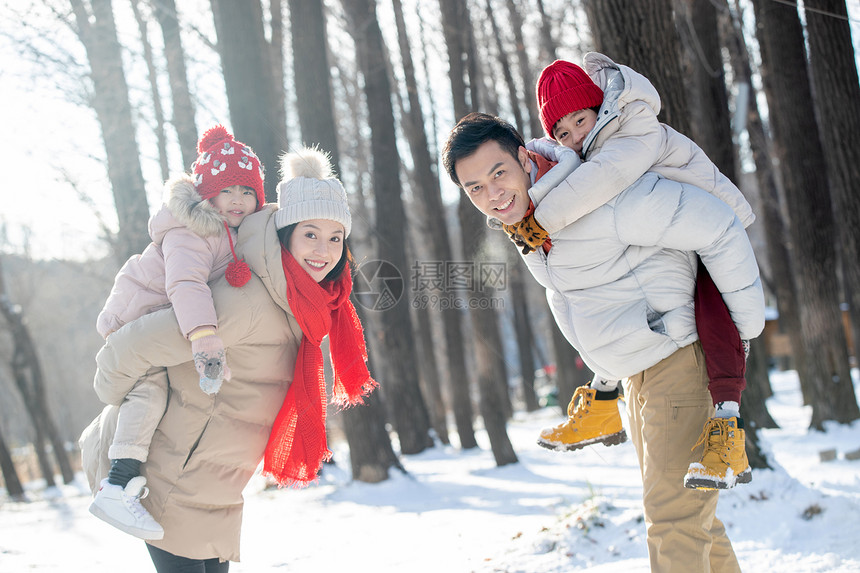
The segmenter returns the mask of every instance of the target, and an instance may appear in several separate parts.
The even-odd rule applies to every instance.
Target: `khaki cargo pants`
[[[643,484],[643,504],[651,571],[657,573],[737,573],[740,568],[722,522],[714,516],[719,493],[687,489],[683,485],[683,478],[690,463],[701,460],[702,446],[690,451],[700,435],[705,422],[713,413],[704,358],[700,343],[696,342],[624,382],[630,434],[638,455]]]

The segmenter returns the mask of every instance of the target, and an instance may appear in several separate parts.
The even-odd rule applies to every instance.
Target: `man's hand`
[[[513,242],[522,249],[522,254],[528,254],[534,251],[542,245],[548,239],[549,235],[536,219],[534,218],[534,214],[530,214],[517,223],[510,225],[504,224],[503,228]]]

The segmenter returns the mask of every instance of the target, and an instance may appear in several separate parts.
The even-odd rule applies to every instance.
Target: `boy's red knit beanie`
[[[554,126],[561,118],[570,113],[580,110],[600,106],[603,101],[603,92],[580,66],[564,60],[557,60],[542,70],[536,85],[536,98],[542,124],[548,136],[554,139],[552,131]]]
[[[198,157],[192,166],[195,189],[204,200],[213,198],[224,188],[236,185],[247,187],[255,191],[257,199],[257,211],[265,204],[265,195],[263,181],[264,177],[263,168],[258,158],[250,147],[238,141],[221,125],[216,125],[205,132],[198,142]]]

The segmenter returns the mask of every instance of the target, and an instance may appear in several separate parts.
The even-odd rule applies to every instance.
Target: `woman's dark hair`
[[[337,280],[348,266],[353,264],[353,258],[347,242],[344,239],[342,256],[336,264],[321,282]],[[278,238],[284,249],[289,249],[289,241],[298,223],[294,223],[278,230],[277,233]]]
[[[517,158],[519,148],[526,146],[523,138],[511,124],[498,117],[484,113],[474,112],[463,117],[451,131],[443,149],[442,158],[443,164],[450,178],[456,185],[460,186],[460,181],[455,172],[456,162],[471,155],[484,143],[491,140],[496,141],[502,149],[510,153],[513,157]]]

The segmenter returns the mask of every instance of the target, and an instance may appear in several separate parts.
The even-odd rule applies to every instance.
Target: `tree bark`
[[[522,31],[523,27],[523,20],[515,0],[506,0],[510,21],[510,26],[514,35],[519,73],[524,85],[524,100],[527,108],[529,121],[529,130],[528,137],[536,138],[543,136],[543,130],[538,111],[535,95],[535,73],[527,53]]]
[[[517,90],[511,70],[511,66],[501,32],[496,21],[495,14],[495,10],[492,4],[492,0],[486,0],[486,15],[491,27],[491,35],[495,41],[495,45],[497,53],[499,68],[502,74],[508,93],[508,97],[514,118],[514,124],[520,133],[523,133],[526,127],[524,124]]]
[[[718,31],[717,9],[711,0],[676,0],[677,14],[677,24],[685,54],[682,67],[690,95],[688,102],[690,106],[691,121],[690,136],[705,152],[723,174],[737,183],[737,170],[729,114],[728,99]]]
[[[681,50],[680,40],[674,25],[672,0],[639,0],[635,2],[624,0],[585,0],[584,4],[597,51],[608,56],[618,63],[626,65],[649,79],[660,95],[663,105],[658,118],[683,134],[690,134],[690,118],[685,90],[686,80],[682,73],[679,57]]]
[[[838,244],[841,257],[845,300],[848,304],[853,334],[853,354],[860,365],[860,197],[857,192],[857,186],[860,181],[860,85],[845,0],[805,0],[804,5],[809,45],[809,54],[817,115],[821,129],[822,144],[828,168],[828,177],[838,233]]]
[[[285,145],[285,125],[276,124],[276,118],[281,117],[276,108],[277,98],[271,72],[271,47],[264,37],[262,8],[260,0],[249,0],[242,2],[231,0],[210,0],[218,38],[218,47],[226,89],[230,117],[235,137],[253,148],[267,172],[264,183],[267,202],[277,202],[276,196],[278,155]]]
[[[74,474],[62,440],[59,435],[47,404],[44,381],[36,348],[22,315],[20,308],[13,304],[6,293],[5,282],[2,277],[2,267],[0,267],[0,313],[4,317],[14,343],[11,365],[13,376],[32,421],[36,435],[34,446],[42,473],[48,487],[55,485],[52,465],[46,453],[46,441],[50,444],[65,485],[74,481]]]
[[[164,113],[158,83],[158,79],[154,61],[152,47],[148,37],[148,27],[147,22],[140,11],[139,4],[141,0],[131,0],[131,5],[141,38],[144,58],[147,69],[147,75],[149,83],[155,122],[154,130],[156,138],[161,176],[162,180],[167,180],[169,176],[169,168],[167,154]]]
[[[507,267],[509,271],[509,283],[514,317],[513,321],[518,348],[521,378],[521,384],[526,411],[531,412],[537,410],[539,406],[535,390],[535,364],[532,349],[534,335],[529,318],[529,313],[526,287],[524,283],[524,264],[518,255],[517,260],[509,261]]]
[[[776,299],[781,330],[789,335],[795,365],[803,389],[810,386],[806,376],[806,353],[801,336],[802,331],[797,298],[797,291],[788,244],[789,240],[771,155],[769,136],[765,132],[757,104],[756,93],[753,86],[750,58],[742,32],[743,28],[738,7],[732,12],[728,11],[728,2],[724,12],[731,21],[724,24],[727,31],[726,40],[736,85],[747,85],[747,101],[738,103],[747,107],[746,128],[749,137],[762,208],[761,215],[765,233],[767,254],[771,275],[771,283]]]
[[[25,492],[22,486],[13,462],[11,454],[0,431],[0,471],[2,471],[3,481],[9,496],[15,501],[23,501],[25,498]]]
[[[479,408],[489,437],[496,462],[499,466],[518,461],[506,431],[506,416],[503,398],[499,389],[499,381],[507,381],[503,360],[500,355],[501,344],[495,312],[480,300],[487,301],[482,290],[474,293],[475,303],[470,309],[474,338],[480,397]],[[463,117],[480,98],[476,90],[478,84],[474,73],[468,72],[464,64],[472,56],[469,47],[474,45],[470,40],[471,22],[466,4],[455,0],[440,0],[443,30],[449,58],[449,77],[452,85],[455,119]],[[471,203],[465,195],[461,192],[458,207],[458,215],[461,228],[464,253],[467,260],[478,261],[477,255],[486,236],[486,225],[482,215]],[[467,76],[471,87],[470,94],[466,92]],[[471,104],[466,101],[468,96],[471,100]],[[479,308],[483,304],[486,310]]]
[[[539,40],[540,52],[540,60],[547,65],[557,59],[557,44],[552,33],[551,18],[545,10],[543,0],[537,0],[537,7],[540,18],[540,36]]]
[[[185,53],[182,45],[175,0],[150,0],[150,5],[161,28],[172,100],[172,121],[178,137],[184,168],[188,170],[197,157],[197,141],[198,137],[195,119],[195,112],[189,88],[185,60]]]
[[[393,0],[396,25],[409,105],[409,109],[403,120],[403,128],[411,149],[418,197],[425,212],[432,215],[424,218],[431,251],[435,261],[443,266],[453,260],[449,231],[446,224],[445,209],[442,199],[438,176],[434,170],[435,160],[430,154],[430,148],[424,124],[424,116],[420,102],[409,40],[407,34],[400,0]],[[453,413],[461,448],[466,449],[477,447],[473,426],[473,412],[470,388],[474,387],[466,365],[461,312],[449,305],[440,310],[444,330],[447,364]]]
[[[119,228],[113,248],[115,258],[120,262],[124,262],[131,256],[142,251],[150,241],[147,227],[149,210],[129,98],[128,87],[123,69],[121,48],[118,39],[110,0],[92,0],[90,4],[91,10],[87,10],[83,0],[70,0],[77,25],[77,33],[85,48],[90,65],[94,91],[92,102],[101,130],[107,158],[107,173],[112,189],[119,224]]]
[[[803,342],[807,352],[807,367],[813,395],[811,427],[821,429],[825,419],[848,423],[860,416],[849,370],[846,338],[842,325],[836,281],[831,280],[836,261],[833,214],[825,160],[814,115],[809,112],[809,103],[813,100],[808,76],[803,35],[795,2],[776,3],[765,0],[754,0],[753,5],[757,22],[757,32],[762,60],[762,78],[767,98],[776,154],[781,172],[791,226],[790,231],[793,248],[800,306]]]
[[[332,154],[333,163],[339,164],[339,155],[335,117],[331,111],[333,105],[330,67],[328,56],[326,25],[322,0],[289,0],[295,90],[299,112],[298,116],[302,137],[302,143],[308,145],[317,145]]]
[[[375,0],[351,0],[341,3],[350,23],[349,30],[356,44],[358,64],[364,78],[364,88],[371,134],[372,178],[375,195],[379,260],[392,264],[404,276],[408,276],[409,268],[406,255],[405,215],[401,193],[400,164],[397,148],[390,85],[385,66],[387,57],[376,13]],[[391,411],[400,441],[402,454],[416,454],[433,445],[429,433],[429,418],[414,366],[418,361],[407,301],[401,300],[380,314],[383,327],[382,338],[392,377],[387,382],[387,395],[391,400]]]

